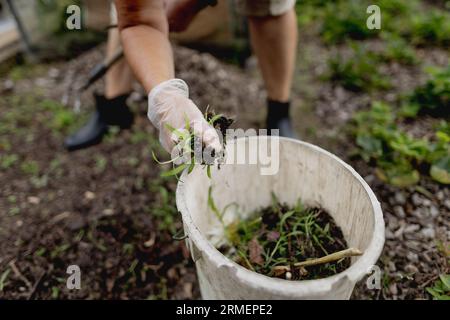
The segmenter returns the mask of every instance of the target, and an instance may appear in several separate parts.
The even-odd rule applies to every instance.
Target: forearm
[[[174,67],[172,51],[168,37],[169,28],[163,0],[115,0],[118,17],[118,24],[125,53],[128,62],[135,75],[149,94],[148,99],[148,118],[159,131],[159,138],[162,145],[167,151],[171,152],[175,142],[170,127],[177,129],[185,128],[187,118],[190,127],[206,146],[219,153],[222,147],[216,130],[207,122],[202,113],[190,99],[187,84],[180,79],[174,79]]]
[[[150,92],[153,87],[164,81],[174,78],[174,72],[173,57],[171,47],[166,35],[155,29],[149,26],[142,25],[125,28],[121,32],[122,42],[126,57],[135,75],[147,92]]]

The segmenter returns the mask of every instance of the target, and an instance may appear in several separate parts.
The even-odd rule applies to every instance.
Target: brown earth
[[[145,117],[145,105],[139,87],[130,99],[137,117],[135,126],[130,130],[119,134],[114,129],[100,146],[68,154],[61,146],[64,135],[78,126],[89,112],[92,101],[90,92],[83,96],[81,113],[73,118],[71,110],[61,105],[60,101],[73,103],[73,95],[70,91],[102,56],[103,47],[98,47],[70,61],[23,68],[0,76],[0,152],[1,156],[0,189],[0,298],[89,298],[152,299],[200,298],[194,268],[183,242],[173,240],[172,235],[181,229],[181,221],[174,204],[175,180],[159,178],[160,169],[151,159],[151,149],[160,152],[155,131]],[[369,166],[348,156],[353,144],[344,129],[354,111],[367,108],[369,102],[380,97],[361,93],[354,93],[319,79],[326,68],[326,60],[331,51],[305,35],[300,52],[293,97],[293,113],[296,128],[303,139],[325,147],[353,164],[372,187],[382,204],[386,222],[386,246],[379,263],[384,273],[381,290],[367,290],[363,280],[355,292],[354,298],[430,298],[424,289],[432,283],[440,273],[450,272],[442,247],[449,246],[450,191],[426,178],[419,186],[403,189],[388,186],[377,179]],[[234,66],[224,64],[211,56],[181,47],[176,47],[177,76],[189,82],[192,98],[203,110],[207,105],[236,119],[235,127],[260,127],[264,118],[264,96],[260,78],[251,63],[246,73]],[[395,74],[404,90],[409,90],[424,80],[419,69],[394,65],[385,65],[387,73]],[[66,290],[66,267],[77,263],[82,269],[82,290]],[[422,53],[424,60],[441,64],[448,61],[448,53],[433,49]],[[392,100],[398,92],[393,89],[382,94]],[[101,90],[103,85],[100,81],[94,89]]]

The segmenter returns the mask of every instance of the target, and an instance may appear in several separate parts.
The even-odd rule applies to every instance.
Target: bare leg
[[[132,89],[133,76],[131,70],[125,60],[121,59],[112,66],[108,71],[105,78],[105,86],[104,95],[94,95],[95,99],[96,109],[92,114],[86,124],[73,134],[66,138],[64,143],[67,150],[75,150],[85,148],[99,143],[106,132],[109,125],[117,125],[123,128],[128,128],[132,125],[133,119],[133,115],[126,104],[126,95],[130,93]],[[111,57],[121,48],[119,31],[116,28],[109,31],[107,46],[107,58]]]
[[[108,99],[112,99],[118,96],[129,93],[131,92],[134,79],[132,72],[125,59],[123,58],[114,64],[108,71],[105,77],[105,97]],[[115,52],[121,48],[119,31],[116,29],[111,29],[108,34],[107,50],[106,57],[111,57]]]
[[[289,100],[295,63],[297,43],[297,30],[296,15],[294,9],[280,16],[256,17],[249,17],[249,24],[252,46],[254,51],[257,56],[269,99],[284,102]]]

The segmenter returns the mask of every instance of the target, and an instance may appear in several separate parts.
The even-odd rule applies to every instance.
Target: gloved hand
[[[164,149],[170,153],[175,145],[175,137],[167,126],[168,125],[175,129],[181,130],[185,128],[186,118],[189,123],[191,128],[196,136],[202,139],[203,145],[207,148],[213,148],[218,154],[223,150],[216,130],[208,124],[201,112],[189,97],[189,90],[187,85],[182,79],[172,79],[161,83],[152,89],[148,97],[148,117],[152,123],[159,131],[159,140]]]

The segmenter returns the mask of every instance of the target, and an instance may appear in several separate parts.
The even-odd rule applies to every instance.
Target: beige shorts
[[[295,6],[295,0],[233,0],[235,1],[238,13],[248,16],[276,16],[281,15],[287,12]]]

